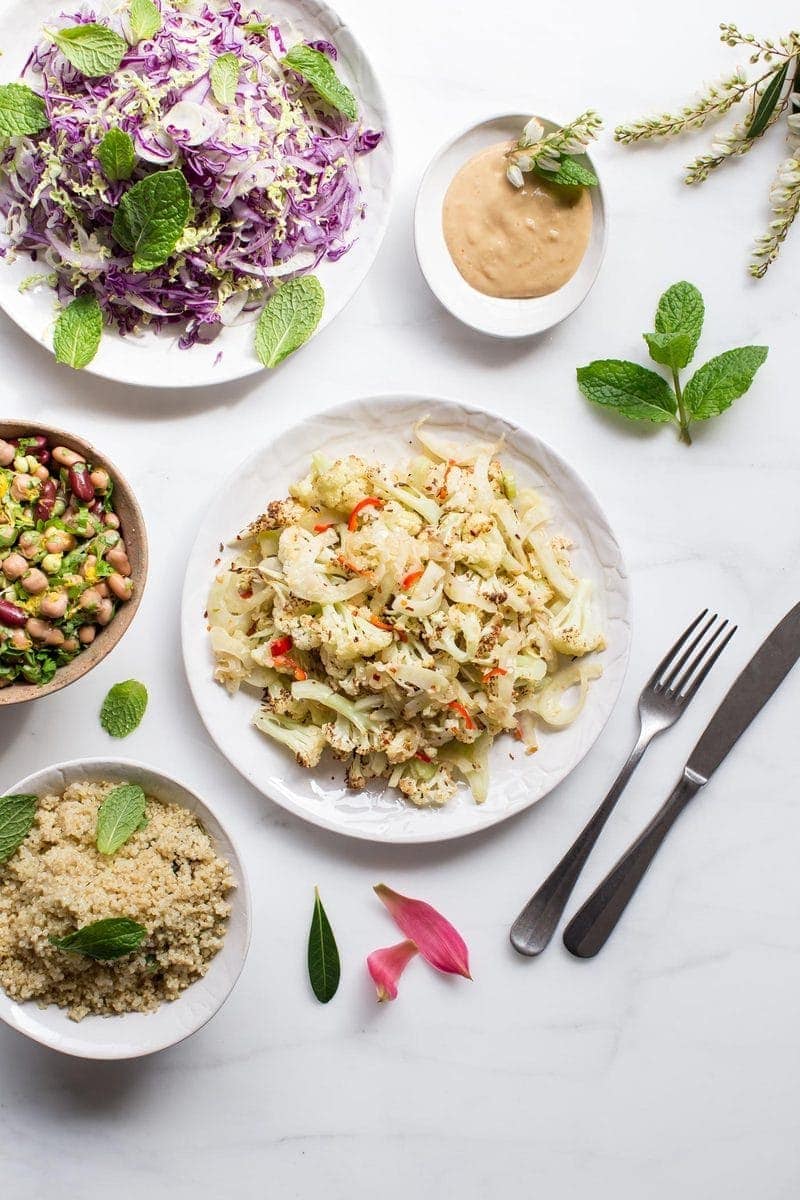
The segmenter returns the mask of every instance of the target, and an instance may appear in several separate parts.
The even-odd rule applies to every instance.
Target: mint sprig
[[[129,23],[134,45],[141,41],[152,39],[162,26],[162,19],[161,14],[152,0],[131,0]]]
[[[0,86],[0,138],[10,138],[24,136],[32,136],[48,128],[49,124],[44,99],[27,86],[19,83],[11,83]]]
[[[64,952],[80,954],[98,961],[113,961],[136,951],[147,935],[147,929],[128,917],[102,919],[81,928],[70,934],[60,938],[50,935],[48,939],[51,945]]]
[[[319,324],[324,306],[324,293],[321,283],[314,275],[300,277],[281,285],[267,303],[258,321],[256,332],[256,353],[264,366],[274,368],[309,339]]]
[[[28,835],[35,819],[37,800],[35,795],[19,794],[0,798],[0,864],[8,861]]]
[[[101,341],[103,325],[103,318],[100,305],[95,293],[77,297],[62,311],[56,322],[53,343],[56,360],[75,369],[81,369],[89,365],[96,355]]]
[[[358,120],[358,105],[355,97],[348,87],[339,79],[329,58],[319,50],[300,42],[290,49],[282,60],[282,64],[301,76],[327,104],[340,112],[351,121]]]
[[[236,98],[237,88],[241,67],[241,63],[237,55],[232,53],[225,53],[217,58],[211,67],[210,80],[213,94],[219,105],[228,106],[233,104]]]
[[[128,49],[126,41],[118,34],[107,26],[95,23],[86,23],[67,28],[48,31],[50,37],[75,69],[85,76],[91,78],[100,78],[111,74],[119,68],[122,59]]]
[[[109,691],[101,707],[100,721],[102,727],[111,737],[122,738],[129,736],[140,724],[144,716],[148,701],[147,688],[139,681],[131,679],[114,685]]]
[[[112,127],[105,134],[96,151],[96,155],[105,176],[110,182],[125,181],[130,179],[133,173],[136,159],[135,146],[132,138],[128,133],[117,127]]]
[[[767,358],[768,348],[764,346],[743,346],[720,354],[705,364],[683,385],[679,373],[693,359],[702,329],[705,311],[703,299],[698,289],[688,282],[682,281],[671,286],[660,299],[655,319],[655,332],[643,334],[653,360],[671,371],[671,384],[660,374],[631,362],[619,360],[596,360],[577,370],[578,386],[588,400],[633,420],[647,420],[658,423],[675,422],[685,443],[691,444],[690,424],[696,420],[705,420],[720,414],[749,389],[757,371]]]
[[[155,270],[170,258],[186,228],[191,209],[190,192],[182,171],[175,169],[154,172],[135,184],[122,196],[113,221],[112,235],[122,247],[133,254],[133,270],[144,272]]]
[[[122,784],[113,789],[106,797],[98,811],[96,838],[96,847],[101,854],[110,855],[116,853],[143,824],[145,817],[146,797],[142,788],[135,784]]]

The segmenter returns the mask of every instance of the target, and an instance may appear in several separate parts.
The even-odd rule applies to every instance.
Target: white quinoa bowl
[[[31,794],[42,796],[63,792],[69,785],[85,781],[127,782],[140,784],[145,793],[162,802],[178,805],[195,813],[212,840],[215,852],[228,862],[236,887],[226,896],[231,908],[223,945],[211,961],[205,975],[188,986],[176,999],[161,1004],[157,1011],[106,1016],[90,1015],[75,1023],[65,1009],[52,1005],[42,1009],[35,1001],[17,1002],[0,989],[0,1018],[12,1028],[39,1043],[66,1054],[87,1059],[114,1060],[141,1057],[173,1046],[199,1030],[218,1012],[234,988],[243,967],[249,948],[252,918],[250,893],[245,871],[234,842],[215,814],[197,794],[180,782],[156,770],[130,760],[97,758],[71,761],[42,769],[8,787],[0,787],[0,795]]]

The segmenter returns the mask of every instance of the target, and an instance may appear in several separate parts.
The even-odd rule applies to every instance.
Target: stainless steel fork
[[[635,769],[653,738],[674,724],[685,710],[737,629],[726,620],[718,621],[717,613],[709,617],[706,608],[688,627],[658,665],[640,695],[638,708],[640,728],[635,746],[603,802],[559,863],[533,896],[512,925],[510,932],[511,943],[518,952],[527,956],[536,956],[546,948],[557,926],[573,888],[607,820]]]

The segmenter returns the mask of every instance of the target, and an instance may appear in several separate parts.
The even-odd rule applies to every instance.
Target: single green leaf
[[[691,336],[686,333],[656,333],[644,333],[643,338],[647,343],[651,358],[656,362],[676,370],[685,365],[691,354]]]
[[[107,76],[118,69],[122,59],[128,49],[127,43],[122,37],[107,26],[94,23],[88,23],[66,28],[49,31],[52,39],[68,60],[80,73],[90,78],[97,78]]]
[[[663,377],[635,363],[621,360],[597,360],[577,370],[577,378],[580,389],[588,400],[604,407],[613,409],[621,415],[634,420],[647,420],[658,423],[669,422],[676,411],[677,405],[673,391]]]
[[[340,978],[340,958],[334,935],[321,901],[318,888],[315,888],[315,898],[308,944],[308,968],[311,985],[317,999],[322,1003],[328,1003],[333,997],[338,989]]]
[[[107,179],[112,182],[128,180],[133,173],[136,159],[135,148],[133,140],[128,133],[116,127],[112,127],[105,134],[96,151],[96,156]]]
[[[267,303],[259,319],[256,331],[256,353],[264,366],[271,368],[276,366],[308,340],[318,326],[324,307],[324,291],[316,276],[304,276],[282,284]]]
[[[145,815],[146,800],[144,790],[137,784],[123,784],[113,789],[106,797],[98,811],[96,838],[97,849],[100,853],[108,855],[114,854],[140,827]]]
[[[112,234],[118,243],[133,254],[133,267],[135,271],[151,271],[164,264],[170,257],[185,230],[191,209],[190,191],[182,172],[176,169],[154,172],[135,184],[122,196],[113,221]]]
[[[232,53],[226,53],[216,59],[210,71],[210,78],[212,90],[215,98],[219,104],[229,106],[233,104],[236,98],[237,88],[241,66],[238,56]]]
[[[27,86],[19,83],[11,83],[0,86],[0,137],[32,136],[48,128],[49,124],[44,100]]]
[[[81,954],[98,961],[111,961],[135,952],[147,935],[147,930],[141,925],[126,917],[103,919],[83,927],[60,939],[51,935],[48,940],[55,947],[65,952]]]
[[[749,389],[756,373],[768,356],[768,346],[746,346],[730,350],[710,360],[698,369],[686,385],[683,395],[686,407],[693,418],[702,420],[718,415]]]
[[[134,45],[143,40],[152,39],[162,26],[162,19],[161,14],[152,0],[131,0],[130,13],[130,27]]]
[[[33,795],[22,794],[0,797],[0,864],[8,861],[26,838],[34,822],[38,799]]]
[[[761,135],[767,127],[770,119],[780,99],[783,87],[787,76],[789,65],[792,59],[787,58],[780,69],[773,75],[769,83],[762,93],[757,107],[752,119],[746,127],[746,135],[748,139],[753,139]]]
[[[353,94],[339,78],[329,58],[319,50],[300,42],[290,49],[286,56],[281,60],[283,64],[302,76],[321,98],[352,121],[358,119],[358,108],[356,99]]]
[[[56,360],[75,369],[81,369],[87,366],[94,358],[99,348],[102,336],[103,318],[99,302],[95,294],[77,296],[60,314],[55,325],[53,344]]]
[[[131,734],[139,725],[144,716],[148,701],[147,688],[141,683],[132,679],[114,685],[109,691],[103,703],[100,714],[100,722],[103,729],[112,737],[123,738]]]
[[[270,23],[265,21],[250,21],[242,27],[245,33],[265,34],[270,28]]]
[[[537,174],[542,178],[564,186],[581,186],[590,187],[598,185],[598,179],[594,173],[569,156],[565,156],[561,160],[558,172],[547,171],[533,166]]]
[[[702,329],[704,317],[704,302],[701,294],[695,286],[685,281],[680,281],[668,288],[660,298],[655,317],[655,331],[659,334],[682,334],[688,337],[688,347],[685,355],[680,355],[674,365],[678,368],[685,367],[694,355]]]

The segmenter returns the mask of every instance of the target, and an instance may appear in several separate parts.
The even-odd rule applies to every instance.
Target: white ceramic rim
[[[199,599],[200,578],[205,579],[204,599],[214,573],[211,564],[220,539],[214,515],[222,498],[230,494],[230,478],[221,486],[205,512],[189,556],[183,591],[181,620],[183,659],[189,685],[202,721],[219,751],[261,794],[309,823],[344,836],[382,844],[431,844],[480,833],[532,806],[557,786],[577,767],[602,733],[618,701],[629,663],[631,634],[631,602],[629,581],[619,543],[594,493],[568,463],[546,443],[502,415],[484,407],[419,393],[398,393],[356,398],[311,416],[282,432],[277,439],[289,438],[301,429],[329,417],[345,416],[355,407],[406,403],[453,414],[463,413],[504,426],[509,434],[521,433],[563,469],[615,550],[614,572],[622,608],[621,623],[627,628],[619,659],[621,665],[613,692],[609,693],[605,715],[587,744],[564,772],[542,791],[519,806],[491,813],[475,806],[483,819],[471,828],[444,830],[440,829],[388,837],[370,829],[347,827],[321,807],[313,809],[297,802],[285,792],[267,787],[267,768],[257,771],[235,757],[213,724],[204,704],[204,690],[221,687],[212,680],[213,665]],[[238,476],[274,446],[274,440],[251,454],[231,476]],[[322,768],[306,773],[311,785]],[[199,650],[198,639],[202,637],[203,651]],[[196,666],[202,654],[203,668]],[[228,540],[235,531],[228,530]]]
[[[247,873],[234,839],[214,809],[190,786],[158,769],[131,759],[94,757],[65,761],[39,769],[4,791],[4,795],[23,793],[37,794],[43,790],[42,782],[56,772],[78,776],[87,770],[97,778],[103,777],[152,781],[147,784],[157,800],[159,785],[165,785],[175,793],[169,802],[182,803],[177,797],[178,792],[192,803],[183,805],[197,813],[204,825],[216,826],[216,830],[207,829],[216,845],[221,835],[228,843],[223,855],[229,863],[237,882],[230,921],[243,921],[243,940],[238,963],[229,974],[212,1007],[195,1023],[182,1029],[177,1036],[164,1035],[138,1045],[134,1041],[97,1045],[85,1033],[101,1021],[110,1031],[132,1024],[132,1017],[141,1028],[147,1022],[167,1024],[175,1006],[181,1006],[191,995],[192,989],[207,981],[216,961],[224,952],[230,927],[226,933],[226,943],[212,962],[204,979],[193,983],[173,1001],[165,1002],[153,1013],[133,1013],[116,1016],[88,1016],[78,1023],[72,1021],[63,1010],[54,1005],[41,1010],[35,1001],[15,1002],[0,987],[0,1019],[17,1032],[44,1046],[70,1056],[93,1060],[114,1061],[144,1057],[179,1044],[203,1028],[222,1008],[236,985],[246,962],[252,936],[252,899]],[[59,1034],[42,1023],[44,1012],[63,1023],[65,1033]]]
[[[377,148],[358,162],[367,203],[367,217],[356,230],[356,246],[338,262],[320,264],[316,272],[326,290],[326,303],[317,334],[333,321],[351,301],[370,272],[385,237],[394,199],[394,157],[391,122],[384,90],[359,39],[325,0],[253,0],[253,9],[261,7],[281,23],[295,19],[306,36],[331,38],[340,52],[340,71],[363,103],[364,124],[382,129],[385,135]],[[184,351],[178,347],[178,334],[146,334],[141,338],[125,338],[106,327],[97,357],[83,371],[99,378],[131,386],[177,389],[217,386],[262,373],[269,374],[256,357],[253,347],[254,323],[223,330],[216,341]],[[13,322],[51,355],[55,302],[51,290],[45,287],[22,295],[16,290],[22,279],[36,272],[36,265],[22,254],[14,265],[0,261],[0,307]],[[5,0],[0,13],[0,35],[6,48],[1,83],[15,80],[34,37],[42,9],[57,11],[70,7],[60,0]],[[110,0],[96,0],[95,7],[101,11]],[[380,164],[373,168],[370,159]]]
[[[560,324],[581,306],[592,290],[604,260],[608,241],[609,216],[602,180],[596,165],[588,154],[583,156],[598,178],[598,185],[591,189],[594,227],[599,230],[599,241],[593,230],[583,263],[574,276],[562,288],[546,296],[528,299],[505,299],[486,296],[472,288],[459,273],[447,250],[441,226],[441,202],[444,194],[428,198],[434,175],[441,162],[462,141],[493,123],[506,122],[520,130],[531,115],[502,110],[468,124],[439,147],[424,171],[416,196],[414,212],[414,238],[415,252],[420,269],[432,292],[445,309],[467,326],[488,336],[510,340],[535,336]],[[563,126],[563,122],[540,116],[547,130]],[[587,261],[593,251],[596,258],[590,267]]]

